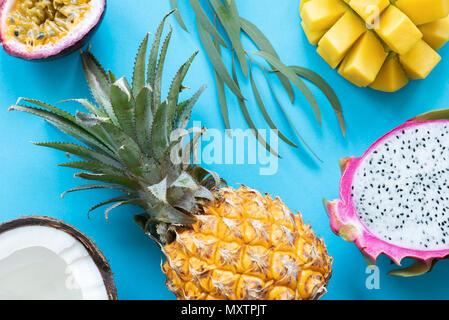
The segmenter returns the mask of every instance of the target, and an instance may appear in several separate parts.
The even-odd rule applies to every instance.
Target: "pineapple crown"
[[[163,70],[167,51],[172,34],[172,27],[161,45],[161,40],[166,19],[173,12],[169,12],[163,19],[156,32],[149,56],[148,66],[146,65],[149,34],[145,37],[139,48],[134,66],[132,85],[123,77],[119,79],[110,71],[106,72],[89,50],[81,53],[82,63],[86,79],[97,105],[85,99],[77,99],[65,100],[80,103],[88,112],[77,112],[73,115],[49,104],[33,99],[21,98],[9,109],[26,112],[41,117],[65,133],[77,139],[85,145],[55,142],[35,144],[56,149],[78,157],[84,160],[65,163],[59,166],[84,170],[75,176],[92,182],[68,190],[62,196],[71,192],[94,189],[113,189],[121,191],[122,195],[102,202],[92,207],[89,212],[101,207],[109,205],[105,212],[106,219],[110,211],[124,205],[134,205],[139,207],[145,212],[134,216],[134,220],[162,246],[174,239],[170,226],[184,226],[196,222],[192,214],[197,211],[201,202],[214,199],[212,190],[225,183],[216,173],[192,164],[191,158],[195,151],[199,139],[206,129],[186,130],[193,107],[206,87],[201,87],[191,98],[182,102],[178,102],[180,92],[186,88],[182,84],[197,51],[179,69],[172,82],[166,100],[161,103],[161,87]],[[185,136],[192,137],[184,147],[182,141]],[[183,161],[172,161],[173,154],[177,156]]]

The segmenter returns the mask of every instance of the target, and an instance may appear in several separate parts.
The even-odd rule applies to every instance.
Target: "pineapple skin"
[[[196,216],[198,222],[187,228],[176,227],[176,240],[162,249],[167,261],[162,265],[162,269],[167,278],[166,285],[179,299],[186,300],[313,300],[325,295],[327,285],[332,273],[332,258],[328,255],[324,241],[317,238],[309,225],[304,224],[300,214],[294,215],[279,198],[273,198],[269,195],[264,196],[256,190],[243,186],[237,190],[229,187],[215,191],[216,201],[204,203]]]

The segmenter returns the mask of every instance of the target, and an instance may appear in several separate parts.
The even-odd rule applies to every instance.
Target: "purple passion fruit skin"
[[[67,55],[82,48],[97,29],[104,17],[106,9],[106,0],[76,0],[74,5],[88,6],[88,9],[83,11],[78,8],[72,10],[76,11],[73,16],[69,12],[68,17],[61,14],[58,10],[64,11],[64,5],[69,8],[73,5],[73,1],[63,0],[0,0],[0,44],[7,54],[26,60],[41,61],[46,61],[56,59]],[[53,3],[57,3],[62,6],[56,9],[56,14],[53,16],[48,8],[41,6],[49,5],[53,6]],[[14,15],[16,9],[22,16],[22,20],[17,19],[17,15]],[[30,5],[31,16],[27,16],[23,9],[27,10]],[[61,20],[61,16],[73,20],[69,25],[66,20]],[[45,16],[39,15],[39,9],[44,10]],[[27,36],[22,36],[24,32]],[[67,25],[70,27],[62,28]]]

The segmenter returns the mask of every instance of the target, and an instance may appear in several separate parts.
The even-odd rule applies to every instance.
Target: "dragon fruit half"
[[[383,136],[372,145],[361,158],[354,157],[342,159],[340,163],[342,171],[340,190],[341,200],[325,201],[325,205],[333,232],[350,242],[354,242],[370,263],[374,263],[380,254],[387,254],[398,266],[403,258],[414,258],[416,262],[409,267],[391,272],[390,274],[402,276],[414,276],[428,272],[438,260],[449,257],[449,109],[426,113],[414,118]]]

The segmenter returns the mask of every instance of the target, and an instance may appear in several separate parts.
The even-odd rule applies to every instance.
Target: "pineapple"
[[[98,106],[84,99],[74,99],[90,112],[78,112],[74,116],[54,106],[36,100],[21,98],[10,110],[24,111],[41,117],[84,144],[58,143],[37,143],[37,145],[57,149],[84,160],[66,163],[60,166],[84,170],[74,176],[93,182],[72,189],[65,192],[104,188],[120,190],[124,194],[94,206],[91,210],[107,205],[106,218],[111,210],[124,205],[135,205],[145,212],[135,216],[135,220],[145,233],[159,244],[166,257],[162,269],[167,278],[167,286],[180,299],[317,299],[324,294],[331,274],[332,258],[328,256],[325,245],[302,220],[300,214],[294,215],[281,200],[243,186],[236,190],[230,187],[216,174],[193,164],[191,158],[204,129],[198,130],[184,147],[180,142],[184,135],[178,133],[187,126],[192,108],[205,88],[200,88],[189,100],[178,103],[179,93],[186,88],[182,84],[196,53],[180,68],[173,80],[166,100],[161,102],[162,71],[172,30],[159,49],[166,16],[158,28],[150,54],[148,69],[145,64],[148,42],[148,34],[140,46],[135,63],[132,85],[124,78],[117,79],[112,72],[106,72],[90,52],[82,52],[82,62],[87,81]],[[172,154],[180,156],[183,161],[173,161]]]
[[[440,55],[435,51],[442,47],[449,39],[449,0],[443,0],[301,0],[300,5],[301,25],[310,43],[317,46],[317,52],[333,69],[338,68],[338,72],[350,82],[360,87],[367,87],[386,92],[393,92],[402,88],[411,80],[426,78],[441,60]]]

